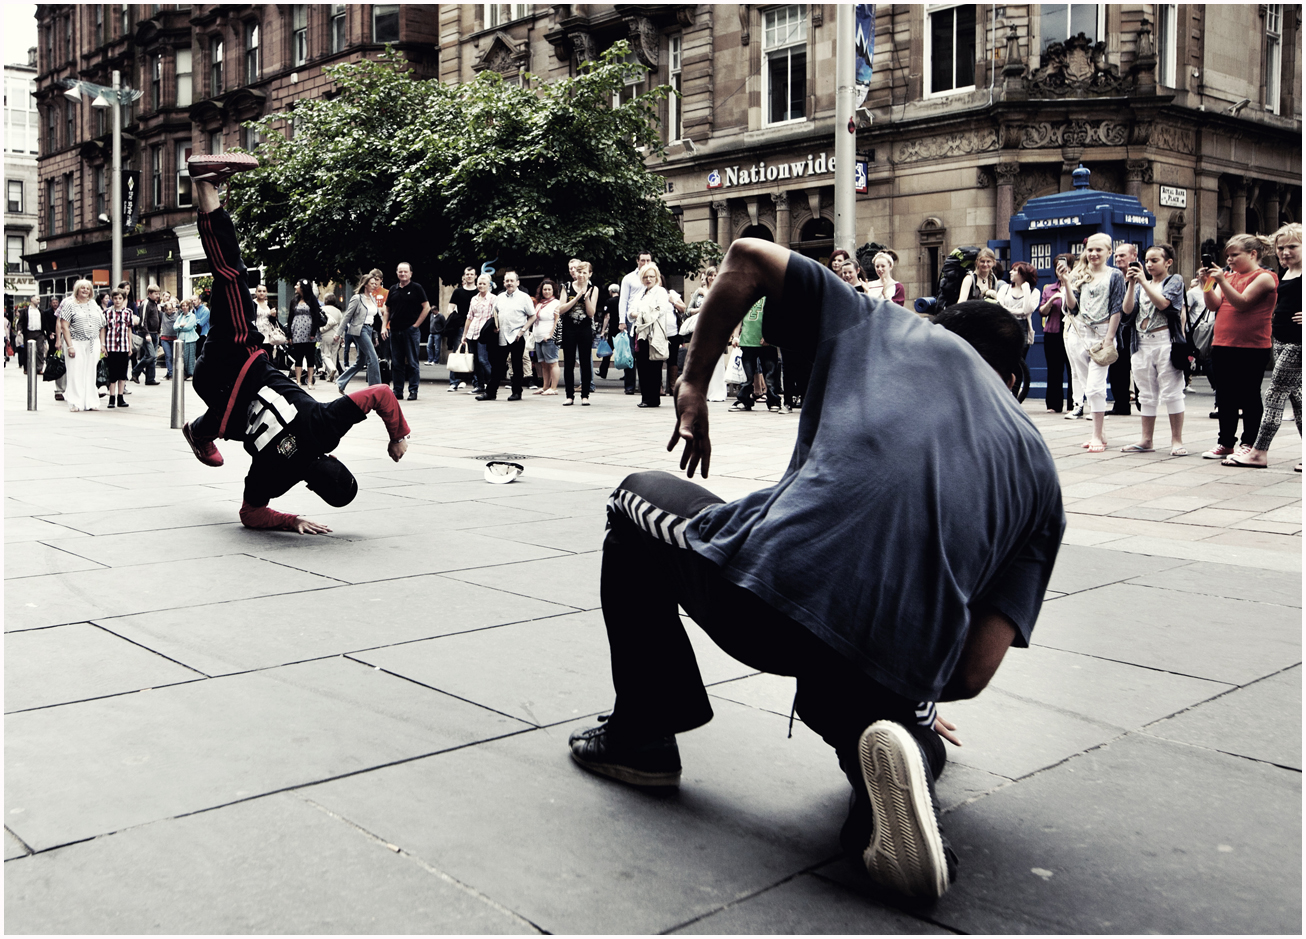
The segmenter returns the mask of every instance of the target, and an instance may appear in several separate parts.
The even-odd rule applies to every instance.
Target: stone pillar
[[[1272,184],[1267,187],[1265,220],[1268,229],[1261,234],[1271,235],[1280,225],[1281,200],[1285,187],[1281,184]]]
[[[1230,229],[1232,234],[1242,233],[1246,227],[1247,193],[1248,178],[1244,177],[1232,177],[1229,184],[1231,198]]]
[[[727,199],[711,203],[717,220],[717,244],[724,250],[728,248],[732,238],[731,210]]]
[[[1150,183],[1152,175],[1151,163],[1147,160],[1126,160],[1126,193],[1142,201],[1142,188],[1145,183]]]
[[[995,167],[997,182],[996,215],[996,238],[1002,240],[1010,238],[1010,219],[1015,212],[1014,199],[1014,184],[1022,169],[1018,162],[1000,162]]]
[[[792,240],[790,210],[787,192],[780,191],[773,195],[776,209],[776,243],[784,247],[789,247]]]

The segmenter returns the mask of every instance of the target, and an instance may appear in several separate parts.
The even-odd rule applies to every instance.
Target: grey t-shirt
[[[890,302],[864,297],[807,257],[791,256],[783,296],[768,296],[763,327],[768,343],[814,357],[795,448],[784,478],[768,489],[702,511],[686,526],[690,547],[721,566],[726,577],[801,623],[886,687],[913,700],[936,700],[959,660],[974,608],[996,608],[1018,627],[1017,645],[1027,646],[1066,526],[1057,472],[1043,439],[996,373],[966,341]]]

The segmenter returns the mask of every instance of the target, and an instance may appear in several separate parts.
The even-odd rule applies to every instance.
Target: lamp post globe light
[[[76,102],[81,102],[83,94],[93,96],[92,108],[112,108],[112,164],[109,215],[112,227],[111,244],[111,287],[115,287],[123,280],[122,156],[121,152],[122,132],[122,106],[139,99],[143,93],[139,90],[122,87],[120,70],[113,70],[111,87],[76,79],[65,79],[62,83],[65,87],[64,97]]]

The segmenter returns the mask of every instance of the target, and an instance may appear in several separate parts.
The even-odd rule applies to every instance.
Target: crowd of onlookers
[[[1086,451],[1106,451],[1107,388],[1111,387],[1112,414],[1128,415],[1132,399],[1142,414],[1140,439],[1123,452],[1153,452],[1155,420],[1163,409],[1170,425],[1170,455],[1184,456],[1184,399],[1192,368],[1200,364],[1216,392],[1217,444],[1201,455],[1233,466],[1262,467],[1289,400],[1301,431],[1301,225],[1289,223],[1269,237],[1239,233],[1226,242],[1222,264],[1210,255],[1186,286],[1170,245],[1154,244],[1139,259],[1136,247],[1101,233],[1088,237],[1079,255],[1061,254],[1053,260],[1053,280],[1040,288],[1038,272],[1023,260],[1004,271],[993,251],[980,248],[962,280],[956,302],[983,300],[1000,304],[1021,323],[1028,348],[1035,340],[1035,318],[1040,322],[1047,368],[1046,411],[1093,421]],[[286,310],[279,313],[263,284],[254,289],[258,328],[275,363],[311,388],[320,374],[344,391],[361,373],[368,384],[391,383],[398,398],[417,399],[421,365],[440,362],[442,344],[449,352],[448,389],[493,402],[508,385],[507,401],[563,395],[563,405],[590,404],[595,372],[604,379],[614,367],[641,408],[657,407],[673,391],[698,314],[716,278],[710,267],[687,299],[669,287],[650,253],[640,252],[633,270],[605,289],[594,282],[591,263],[572,258],[565,278],[532,277],[534,292],[525,290],[517,271],[482,272],[466,267],[443,312],[401,262],[389,287],[377,268],[363,275],[345,304],[336,290],[320,296],[310,280],[298,281]],[[208,328],[209,309],[201,296],[178,299],[151,283],[138,304],[127,281],[96,298],[92,283],[80,279],[66,298],[20,303],[6,326],[7,348],[25,358],[26,340],[36,341],[36,371],[60,358],[55,397],[76,411],[125,406],[128,381],[156,385],[160,350],[166,379],[191,377]],[[807,367],[762,339],[763,300],[741,322],[715,371],[708,399],[724,401],[733,383],[736,410],[749,411],[764,397],[768,411],[801,407]],[[843,249],[832,252],[829,266],[851,288],[875,300],[906,303],[905,286],[892,277],[898,256],[886,247],[870,259],[874,277]],[[1263,401],[1260,384],[1273,357],[1270,391]],[[174,362],[173,339],[183,339],[182,361]],[[1267,266],[1276,254],[1280,274]]]

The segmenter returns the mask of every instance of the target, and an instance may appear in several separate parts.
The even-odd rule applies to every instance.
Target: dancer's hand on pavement
[[[405,453],[408,448],[408,438],[400,438],[389,442],[388,448],[388,453],[393,461],[398,462]]]
[[[323,534],[330,533],[331,529],[323,524],[317,523],[302,517],[297,517],[294,523],[294,530],[302,534]]]
[[[954,745],[959,747],[963,745],[961,741],[953,732],[957,729],[955,725],[936,715],[936,720],[933,726],[933,730],[940,736]]]
[[[686,444],[680,460],[680,468],[687,471],[687,477],[692,478],[696,468],[701,467],[701,475],[705,480],[708,476],[711,453],[711,445],[708,430],[708,410],[705,395],[678,378],[675,397],[677,416],[676,427],[667,446],[668,452],[673,451],[682,439]]]

